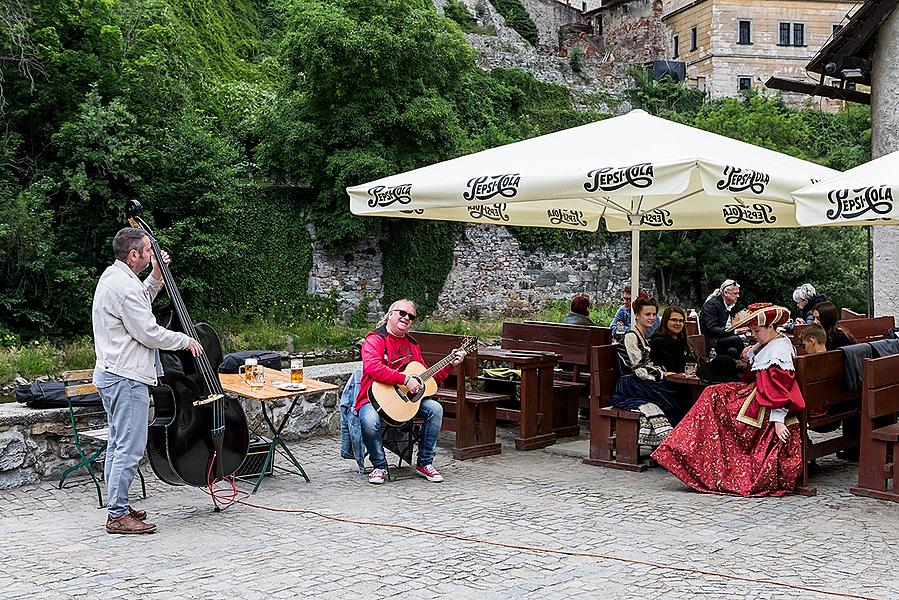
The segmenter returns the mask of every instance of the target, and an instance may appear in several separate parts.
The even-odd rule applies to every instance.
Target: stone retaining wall
[[[67,409],[32,409],[17,403],[0,404],[0,490],[36,483],[41,480],[58,480],[63,470],[78,463],[78,456],[74,446]],[[294,414],[282,432],[287,440],[303,439],[318,435],[336,435],[339,431],[339,393],[354,369],[361,366],[361,362],[308,366],[305,373],[310,377],[338,385],[338,390],[304,397],[295,409]],[[76,410],[79,431],[106,426],[102,409],[84,407]],[[262,418],[260,403],[243,399],[244,408],[252,430],[271,437]],[[276,424],[289,406],[289,400],[270,402]],[[334,457],[339,460],[339,449],[335,440]],[[89,453],[94,447],[83,443],[82,448]]]

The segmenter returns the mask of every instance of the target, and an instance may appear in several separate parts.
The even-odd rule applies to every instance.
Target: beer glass
[[[304,363],[302,358],[294,358],[290,360],[290,381],[293,383],[302,383],[304,379]]]
[[[251,389],[260,390],[264,388],[265,380],[264,367],[258,364],[258,360],[254,358],[247,358],[244,365],[239,367],[239,373],[243,378],[245,382]]]
[[[697,370],[697,363],[685,363],[685,375],[689,377],[695,377]]]

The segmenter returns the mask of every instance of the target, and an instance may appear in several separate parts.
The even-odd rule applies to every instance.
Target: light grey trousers
[[[126,378],[104,371],[95,369],[93,379],[103,403],[108,419],[108,443],[104,468],[104,475],[107,486],[108,513],[111,518],[118,518],[129,512],[130,505],[128,495],[129,488],[136,474],[139,462],[144,454],[147,442],[150,398],[148,386],[140,382]]]

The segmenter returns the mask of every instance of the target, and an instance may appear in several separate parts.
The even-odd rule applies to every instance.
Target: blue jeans
[[[104,467],[104,476],[107,484],[108,512],[110,518],[118,518],[128,513],[130,505],[128,495],[128,490],[135,476],[139,463],[145,452],[147,442],[150,399],[148,385],[101,370],[94,369],[94,383],[97,387],[108,417],[108,442]]]
[[[416,417],[425,419],[421,434],[417,462],[418,466],[426,466],[431,464],[436,454],[437,440],[442,423],[443,409],[439,402],[426,397],[422,401]],[[387,469],[388,465],[383,446],[381,434],[382,423],[380,417],[375,409],[369,402],[359,409],[358,414],[362,427],[362,437],[374,468]]]

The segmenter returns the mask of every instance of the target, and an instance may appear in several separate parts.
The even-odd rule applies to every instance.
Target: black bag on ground
[[[218,371],[220,373],[237,373],[240,366],[242,366],[247,358],[256,358],[261,366],[273,369],[280,370],[282,361],[280,352],[268,350],[248,350],[227,354],[223,359]]]
[[[53,381],[37,381],[30,384],[17,386],[15,394],[17,402],[22,403],[29,407],[38,409],[51,408],[64,408],[68,406],[65,395],[65,386],[63,382]],[[102,406],[102,401],[97,393],[91,393],[72,397],[70,400],[73,407],[82,406]]]

